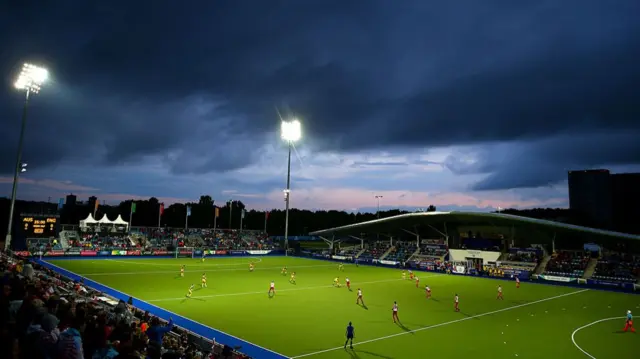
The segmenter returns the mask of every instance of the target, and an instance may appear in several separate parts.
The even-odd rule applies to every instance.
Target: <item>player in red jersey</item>
[[[398,307],[397,302],[394,301],[394,303],[392,309],[392,313],[393,323],[400,322],[398,315]]]
[[[419,279],[416,275],[415,280],[416,289],[417,288],[419,288]]]
[[[459,306],[459,297],[456,293],[454,299],[454,308],[456,312],[459,312],[460,311]]]
[[[274,295],[276,294],[275,287],[275,282],[273,281],[271,281],[268,293],[268,295]]]
[[[350,283],[350,279],[348,277],[345,279],[346,285],[349,291],[351,291]]]
[[[362,291],[359,287],[357,295],[357,299],[356,304],[362,304],[363,306],[365,305],[363,299],[362,295]]]
[[[427,285],[425,288],[426,294],[426,298],[429,299],[431,298],[431,290],[429,286]]]
[[[409,272],[409,276],[412,281],[414,278],[414,274],[411,270],[407,271]]]
[[[497,298],[497,299],[502,300],[504,300],[502,288],[499,284],[497,291],[498,289]]]
[[[516,281],[516,288],[520,288],[520,281],[518,276],[515,277]]]

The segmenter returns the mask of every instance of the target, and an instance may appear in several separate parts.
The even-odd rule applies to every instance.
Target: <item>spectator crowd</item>
[[[207,341],[177,327],[170,321],[165,326],[160,319],[133,307],[131,297],[128,303],[111,299],[102,294],[84,286],[83,282],[74,282],[47,269],[12,257],[0,255],[0,269],[3,273],[2,282],[3,290],[0,296],[0,358],[13,359],[160,359],[249,358],[230,347]]]

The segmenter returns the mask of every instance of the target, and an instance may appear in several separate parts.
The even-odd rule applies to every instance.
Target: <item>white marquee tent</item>
[[[97,222],[93,217],[91,213],[89,213],[86,219],[82,220],[80,220],[79,224],[82,229],[86,228],[90,225],[93,225],[98,224],[98,220]]]
[[[99,220],[94,219],[91,213],[85,219],[80,221],[79,225],[82,230],[86,230],[90,226],[95,226],[95,225],[103,227],[111,226],[116,227],[116,226],[123,227],[128,230],[129,223],[122,219],[121,215],[118,216],[116,220],[112,221],[108,218],[106,214]]]
[[[123,220],[121,216],[122,215],[118,215],[118,217],[112,222],[117,226],[124,226],[128,231],[129,223]]]

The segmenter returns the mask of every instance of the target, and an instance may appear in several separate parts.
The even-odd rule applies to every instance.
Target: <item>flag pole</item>
[[[162,227],[161,226],[161,219],[163,204],[161,204],[159,205],[158,220],[158,228]]]
[[[239,230],[242,231],[243,227],[243,222],[245,214],[244,208],[243,210],[242,208],[241,214],[240,225]]]
[[[214,233],[217,227],[217,220],[218,214],[217,209],[218,211],[217,207],[214,206],[214,223],[213,225]]]
[[[266,211],[265,210],[264,226],[264,231],[266,234],[267,230],[267,226],[268,214],[270,212]]]
[[[189,206],[186,207],[187,211],[186,209],[185,224],[185,230],[189,229],[188,228],[188,223],[189,213],[190,209]]]
[[[135,202],[132,201],[131,204],[130,208],[129,225],[129,230],[131,230],[132,224],[132,217],[135,206]]]

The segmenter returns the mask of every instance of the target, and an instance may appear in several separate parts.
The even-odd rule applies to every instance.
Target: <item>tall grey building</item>
[[[597,170],[586,170],[570,171],[568,174],[569,196],[570,209],[577,214],[593,222],[595,226],[602,227],[613,227],[613,205],[612,178],[609,171],[604,169]]]
[[[613,219],[615,228],[620,231],[628,233],[636,233],[640,232],[640,173],[624,173],[611,175],[612,185],[612,189]]]

